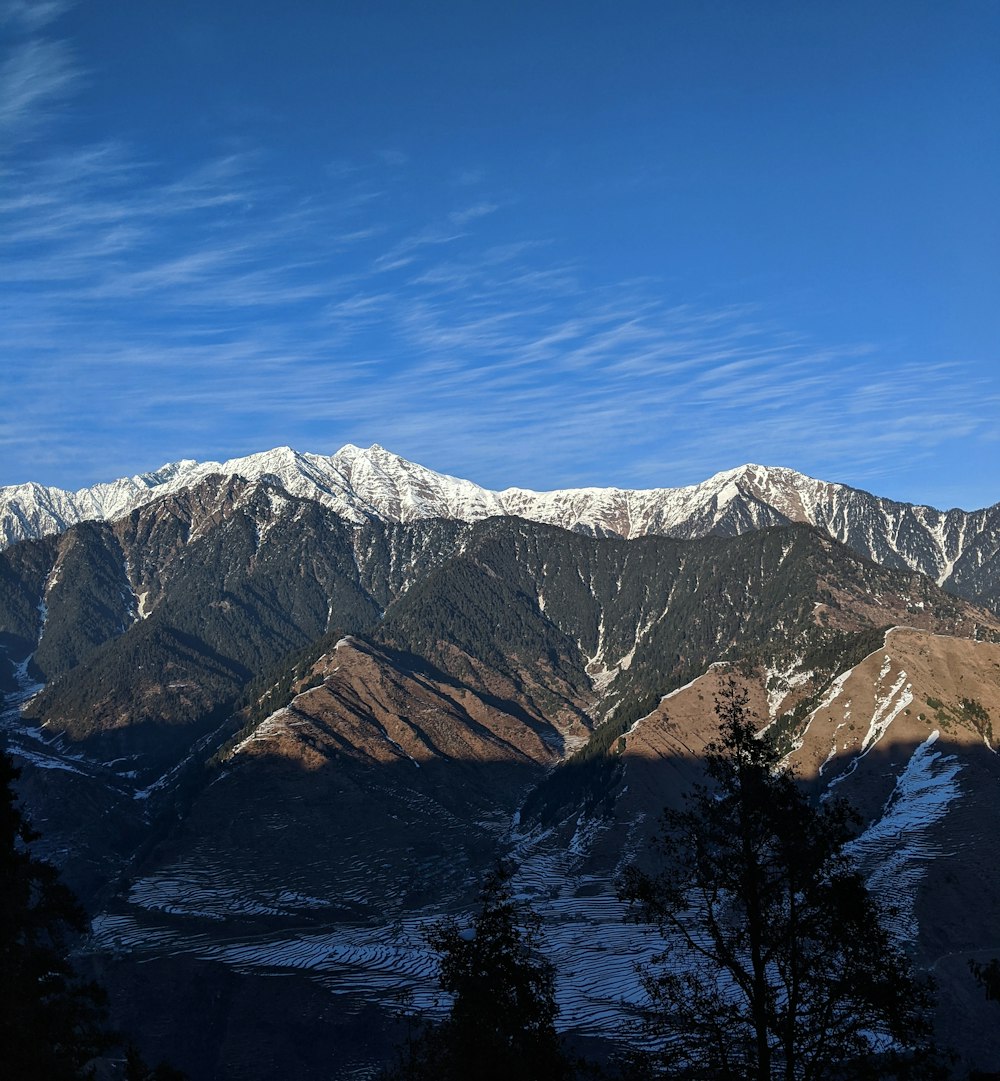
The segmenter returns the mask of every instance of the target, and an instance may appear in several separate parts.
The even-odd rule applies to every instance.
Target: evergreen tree
[[[13,784],[19,774],[8,754],[0,752],[0,983],[0,1070],[13,1081],[68,1081],[88,1076],[88,1063],[115,1043],[106,1025],[105,995],[97,984],[80,979],[67,958],[71,937],[87,929],[86,916],[70,890],[59,881],[55,868],[32,855],[29,846],[36,837],[17,807]]]
[[[648,1031],[662,1047],[647,1065],[654,1077],[804,1081],[895,1076],[895,1071],[919,1072],[929,1035],[929,989],[912,975],[908,960],[883,926],[880,911],[845,850],[857,821],[844,803],[832,801],[818,808],[808,801],[768,740],[757,737],[745,694],[732,679],[716,703],[721,735],[706,751],[707,784],[695,788],[683,809],[665,811],[655,873],[633,867],[626,874],[620,893],[632,906],[632,919],[657,925],[668,946],[642,976],[650,1002],[646,1017]]]
[[[984,991],[986,998],[991,1001],[1000,1001],[1000,959],[994,958],[985,964],[971,960],[967,963],[977,983]]]
[[[451,1012],[442,1023],[424,1026],[404,1049],[399,1066],[383,1075],[392,1081],[556,1081],[570,1077],[569,1061],[562,1048],[554,1024],[558,1009],[554,997],[554,967],[539,953],[540,919],[525,905],[517,901],[511,890],[509,869],[499,864],[487,876],[481,890],[481,909],[468,929],[452,918],[436,924],[426,938],[438,955],[440,988],[452,997]]]

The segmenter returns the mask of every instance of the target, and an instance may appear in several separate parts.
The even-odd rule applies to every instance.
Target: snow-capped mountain
[[[287,446],[224,462],[179,461],[152,472],[71,492],[32,483],[0,489],[0,541],[5,545],[59,531],[82,520],[114,520],[155,499],[193,485],[212,474],[275,479],[292,495],[317,500],[355,525],[374,520],[397,522],[442,518],[471,522],[498,515],[514,515],[591,535],[633,538],[649,535],[692,538],[714,535],[730,536],[789,522],[812,524],[880,564],[920,571],[957,594],[997,602],[1000,559],[1000,504],[971,512],[893,502],[841,484],[819,481],[789,469],[748,464],[686,487],[639,490],[594,487],[538,492],[519,488],[491,491],[472,482],[435,472],[374,445],[366,450],[349,444],[331,456],[298,453]]]
[[[439,517],[470,521],[508,512],[499,496],[472,483],[437,473],[403,459],[376,445],[365,450],[348,444],[332,456],[304,454],[285,447],[222,462],[185,460],[163,466],[158,470],[71,492],[34,483],[0,488],[0,541],[6,546],[28,538],[60,532],[81,520],[115,520],[158,498],[195,485],[210,475],[238,476],[251,480],[274,478],[292,495],[317,500],[357,525],[369,520],[402,521]]]

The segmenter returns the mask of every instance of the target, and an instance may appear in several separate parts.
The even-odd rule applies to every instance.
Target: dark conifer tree
[[[383,1076],[391,1081],[563,1081],[571,1076],[570,1065],[554,1026],[558,1010],[554,995],[554,966],[539,953],[540,923],[538,917],[512,894],[509,869],[499,865],[486,876],[481,893],[481,907],[471,927],[463,927],[454,918],[440,922],[426,936],[438,955],[440,987],[453,999],[449,1016],[438,1024],[424,1026],[403,1051],[400,1064]]]
[[[32,855],[29,845],[36,836],[17,807],[13,784],[19,774],[8,754],[0,751],[0,1073],[14,1081],[71,1081],[88,1076],[88,1063],[115,1043],[106,1025],[105,995],[98,985],[80,978],[67,958],[71,938],[87,929],[86,916],[70,890],[59,881],[55,868]]]
[[[973,960],[968,961],[969,968],[978,984],[983,990],[987,999],[991,1001],[1000,1001],[1000,959],[994,958],[984,964]]]
[[[126,1049],[124,1065],[123,1081],[186,1081],[186,1075],[172,1067],[169,1063],[163,1062],[152,1068],[148,1066],[135,1046],[130,1044]]]

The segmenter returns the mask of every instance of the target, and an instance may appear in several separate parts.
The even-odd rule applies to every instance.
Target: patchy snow
[[[630,649],[616,661],[612,662],[605,656],[605,631],[604,614],[602,610],[599,617],[597,646],[593,655],[584,654],[587,661],[585,669],[593,689],[602,695],[620,673],[630,668],[639,644],[655,622],[653,616],[637,629],[635,639]],[[593,594],[593,583],[591,583],[591,591]]]
[[[405,748],[385,732],[385,737],[388,742],[395,747],[418,768],[420,768],[420,763],[411,755],[405,749]]]
[[[856,669],[851,668],[838,676],[833,680],[822,701],[812,713],[810,719],[830,707],[837,698],[839,698],[847,681]]]
[[[370,865],[361,854],[350,866],[338,867],[336,896],[327,897],[291,882],[283,888],[261,885],[254,876],[216,865],[207,857],[197,866],[166,868],[134,883],[128,900],[139,912],[103,916],[94,921],[93,934],[96,947],[141,958],[166,953],[188,953],[240,969],[263,972],[308,971],[340,993],[352,993],[383,1003],[405,990],[416,1009],[434,1012],[447,1006],[436,985],[436,958],[424,939],[427,927],[441,916],[436,910],[392,921],[343,923],[315,930],[240,930],[238,924],[228,927],[225,942],[205,930],[204,918],[217,923],[236,917],[282,916],[294,919],[308,912],[311,925],[333,906],[342,910],[354,896],[361,905],[370,903]],[[657,935],[623,921],[624,908],[615,895],[613,878],[586,872],[589,853],[607,827],[598,820],[580,821],[569,843],[561,842],[552,830],[512,837],[515,861],[520,868],[514,882],[515,894],[529,901],[542,920],[545,950],[557,967],[556,997],[561,1009],[558,1027],[595,1035],[614,1033],[644,997],[635,966],[649,961],[663,946]],[[634,857],[632,850],[622,853],[623,862]]]
[[[857,523],[881,519],[879,526],[867,525],[867,555],[886,545],[911,568],[946,582],[963,556],[981,561],[990,554],[983,549],[984,512],[941,511],[919,506],[898,506],[861,491],[808,477],[788,469],[750,464],[716,474],[701,483],[681,487],[634,490],[589,487],[542,492],[513,488],[493,492],[467,480],[434,472],[375,445],[365,449],[348,444],[331,456],[299,453],[286,446],[222,462],[178,461],[151,472],[70,492],[33,483],[0,488],[0,546],[64,530],[80,520],[114,520],[160,497],[192,486],[215,474],[279,485],[292,496],[316,500],[355,525],[374,519],[403,522],[438,517],[473,522],[497,515],[514,515],[595,535],[611,534],[629,538],[647,535],[702,536],[736,504],[752,528],[787,520],[814,525],[839,541],[858,540]],[[272,510],[275,517],[284,511],[282,493],[272,492]],[[783,547],[782,561],[791,549]]]
[[[907,681],[907,673],[901,669],[898,677],[889,692],[877,702],[868,730],[861,744],[862,756],[880,741],[894,720],[913,700],[912,687]]]
[[[32,697],[43,689],[45,684],[34,680],[27,672],[34,655],[33,653],[13,665],[13,677],[17,686],[16,690],[6,694],[7,713],[18,713],[23,705]]]
[[[821,776],[829,763],[835,758],[837,751],[837,733],[844,727],[847,722],[846,720],[838,724],[835,729],[831,748],[825,760],[818,768],[818,775]],[[849,711],[845,711],[845,719],[849,715]]]
[[[78,768],[64,758],[40,753],[36,751],[30,750],[15,742],[11,742],[7,748],[9,753],[30,762],[37,767],[48,770],[58,770],[77,774],[83,776],[90,776],[87,772]]]
[[[897,716],[913,702],[912,686],[906,682],[908,673],[901,669],[895,682],[888,692],[878,693],[882,681],[888,673],[888,668],[884,664],[879,682],[876,686],[875,708],[866,734],[861,743],[861,752],[853,758],[845,771],[832,779],[822,799],[828,798],[832,789],[854,773],[859,763],[883,737]]]
[[[151,796],[163,790],[187,768],[191,762],[200,759],[205,755],[207,748],[216,744],[228,722],[228,718],[223,723],[192,744],[188,754],[165,774],[144,789],[138,790],[133,793],[133,799],[141,801],[148,800]]]
[[[800,655],[790,661],[785,668],[766,668],[765,673],[765,686],[767,690],[768,712],[769,717],[772,722],[776,719],[778,710],[784,700],[792,690],[807,683],[814,675],[813,671],[800,669],[804,658]]]
[[[660,704],[680,694],[695,685],[705,675],[703,673],[682,686],[662,696],[661,695]],[[717,667],[728,668],[727,662],[712,662],[706,671],[710,671]]]
[[[935,730],[914,752],[883,809],[881,816],[847,848],[864,869],[871,889],[900,912],[894,920],[894,929],[905,937],[915,939],[918,928],[914,909],[918,884],[926,872],[927,862],[940,855],[940,850],[927,836],[929,830],[947,814],[949,807],[961,796],[957,778],[961,768],[956,758],[933,749],[940,732]]]
[[[868,655],[857,665],[840,674],[833,680],[819,705],[810,713],[797,741],[796,749],[800,748],[815,718],[830,708],[843,692],[845,686],[858,667],[865,662],[877,652],[880,652],[881,648]],[[844,714],[845,718],[850,716],[851,703],[849,700],[844,707]],[[886,663],[890,659],[886,656],[883,668],[887,674]],[[831,760],[829,755],[824,765]],[[885,679],[883,674],[879,679]]]
[[[290,713],[289,707],[281,707],[259,723],[250,734],[233,747],[229,756],[232,757],[238,754],[246,747],[253,742],[266,741],[276,737],[285,727],[285,723]]]
[[[134,882],[129,894],[129,902],[148,911],[203,918],[221,921],[236,916],[271,916],[292,915],[305,911],[319,913],[330,906],[330,901],[291,889],[254,891],[245,884],[222,885],[210,874],[199,877],[188,872],[168,869]]]
[[[227,928],[225,942],[206,932],[198,918],[222,922],[233,917],[265,915],[295,918],[308,911],[311,920],[322,920],[331,906],[344,906],[354,895],[363,904],[371,868],[360,855],[355,865],[338,872],[338,896],[331,898],[291,882],[283,888],[263,887],[248,874],[245,879],[212,865],[165,869],[135,883],[129,900],[142,911],[135,915],[104,916],[94,922],[97,947],[141,957],[184,952],[243,970],[266,972],[297,971],[312,974],[340,994],[351,993],[383,1004],[404,991],[414,1008],[433,1014],[448,1006],[436,989],[436,959],[423,936],[440,913],[429,911],[382,923],[357,922],[310,930]],[[560,1029],[606,1037],[619,1031],[645,997],[636,969],[664,950],[664,942],[654,931],[624,922],[625,908],[614,893],[615,872],[600,876],[589,870],[591,853],[609,829],[600,819],[579,820],[568,842],[556,829],[537,829],[521,834],[511,825],[512,860],[519,868],[513,883],[516,896],[528,901],[542,920],[544,950],[556,966]],[[852,852],[887,905],[918,881],[935,850],[926,834],[957,796],[957,763],[935,750],[936,732],[913,755],[886,804],[881,819],[853,843]],[[619,869],[635,857],[634,846],[621,853]],[[902,932],[912,932],[912,909],[903,920]]]

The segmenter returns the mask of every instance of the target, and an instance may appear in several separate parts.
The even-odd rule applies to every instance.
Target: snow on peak
[[[194,485],[214,473],[251,480],[274,479],[293,496],[317,500],[355,524],[374,519],[403,522],[436,517],[472,522],[495,515],[514,515],[591,534],[631,538],[651,534],[691,538],[715,532],[726,534],[790,522],[811,524],[879,559],[887,546],[909,566],[943,582],[958,568],[966,549],[980,541],[987,511],[943,513],[880,499],[844,485],[823,482],[788,469],[749,463],[717,473],[701,483],[681,487],[638,490],[586,487],[543,492],[514,487],[495,492],[467,480],[436,472],[402,458],[376,443],[365,449],[349,443],[330,456],[297,452],[287,445],[221,462],[178,461],[151,472],[71,492],[32,483],[0,489],[0,546],[62,530],[80,520],[115,519],[156,498]],[[863,521],[872,551],[857,541],[857,524]]]

